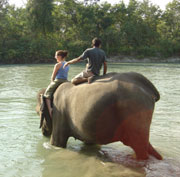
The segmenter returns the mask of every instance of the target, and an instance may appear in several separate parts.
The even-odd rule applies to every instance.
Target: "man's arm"
[[[103,73],[103,75],[105,75],[107,71],[107,62],[102,63],[104,64]]]
[[[73,64],[78,62],[82,60],[82,58],[80,57],[73,59],[64,64],[63,68],[64,68],[70,64]]]

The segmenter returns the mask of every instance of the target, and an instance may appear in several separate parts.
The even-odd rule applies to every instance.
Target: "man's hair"
[[[99,47],[101,44],[101,40],[96,37],[96,39],[95,37],[92,41],[92,46]]]
[[[66,50],[58,50],[57,52],[56,50],[57,56],[62,56],[62,58],[66,57],[68,53]]]

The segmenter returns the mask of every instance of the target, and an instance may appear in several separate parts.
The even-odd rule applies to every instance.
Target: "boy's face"
[[[57,53],[56,51],[55,55],[55,59],[57,59],[58,58]]]
[[[62,57],[57,55],[57,53],[55,53],[55,60],[56,58],[57,62],[60,62],[62,58]]]

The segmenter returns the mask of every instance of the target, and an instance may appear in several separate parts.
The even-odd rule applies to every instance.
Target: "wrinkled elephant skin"
[[[160,99],[160,95],[155,87],[149,80],[139,73],[131,72],[127,73],[109,73],[104,76],[99,76],[95,78],[91,84],[84,83],[77,86],[72,85],[70,82],[65,83],[59,86],[54,95],[53,116],[52,121],[52,125],[48,125],[46,119],[43,120],[42,130],[48,135],[51,134],[51,144],[60,147],[66,147],[67,141],[70,136],[80,140],[88,144],[106,144],[119,141],[126,145],[131,147],[135,151],[137,159],[148,159],[149,155],[153,155],[158,159],[162,159],[162,157],[152,146],[149,141],[150,126],[155,103]],[[37,111],[40,112],[39,110],[40,100],[39,95],[45,91],[43,90],[38,93],[38,102]]]

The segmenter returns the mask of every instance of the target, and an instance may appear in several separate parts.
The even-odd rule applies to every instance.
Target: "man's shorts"
[[[84,70],[85,71],[83,71],[74,77],[75,79],[82,78],[87,78],[95,75],[92,73],[92,72]]]

